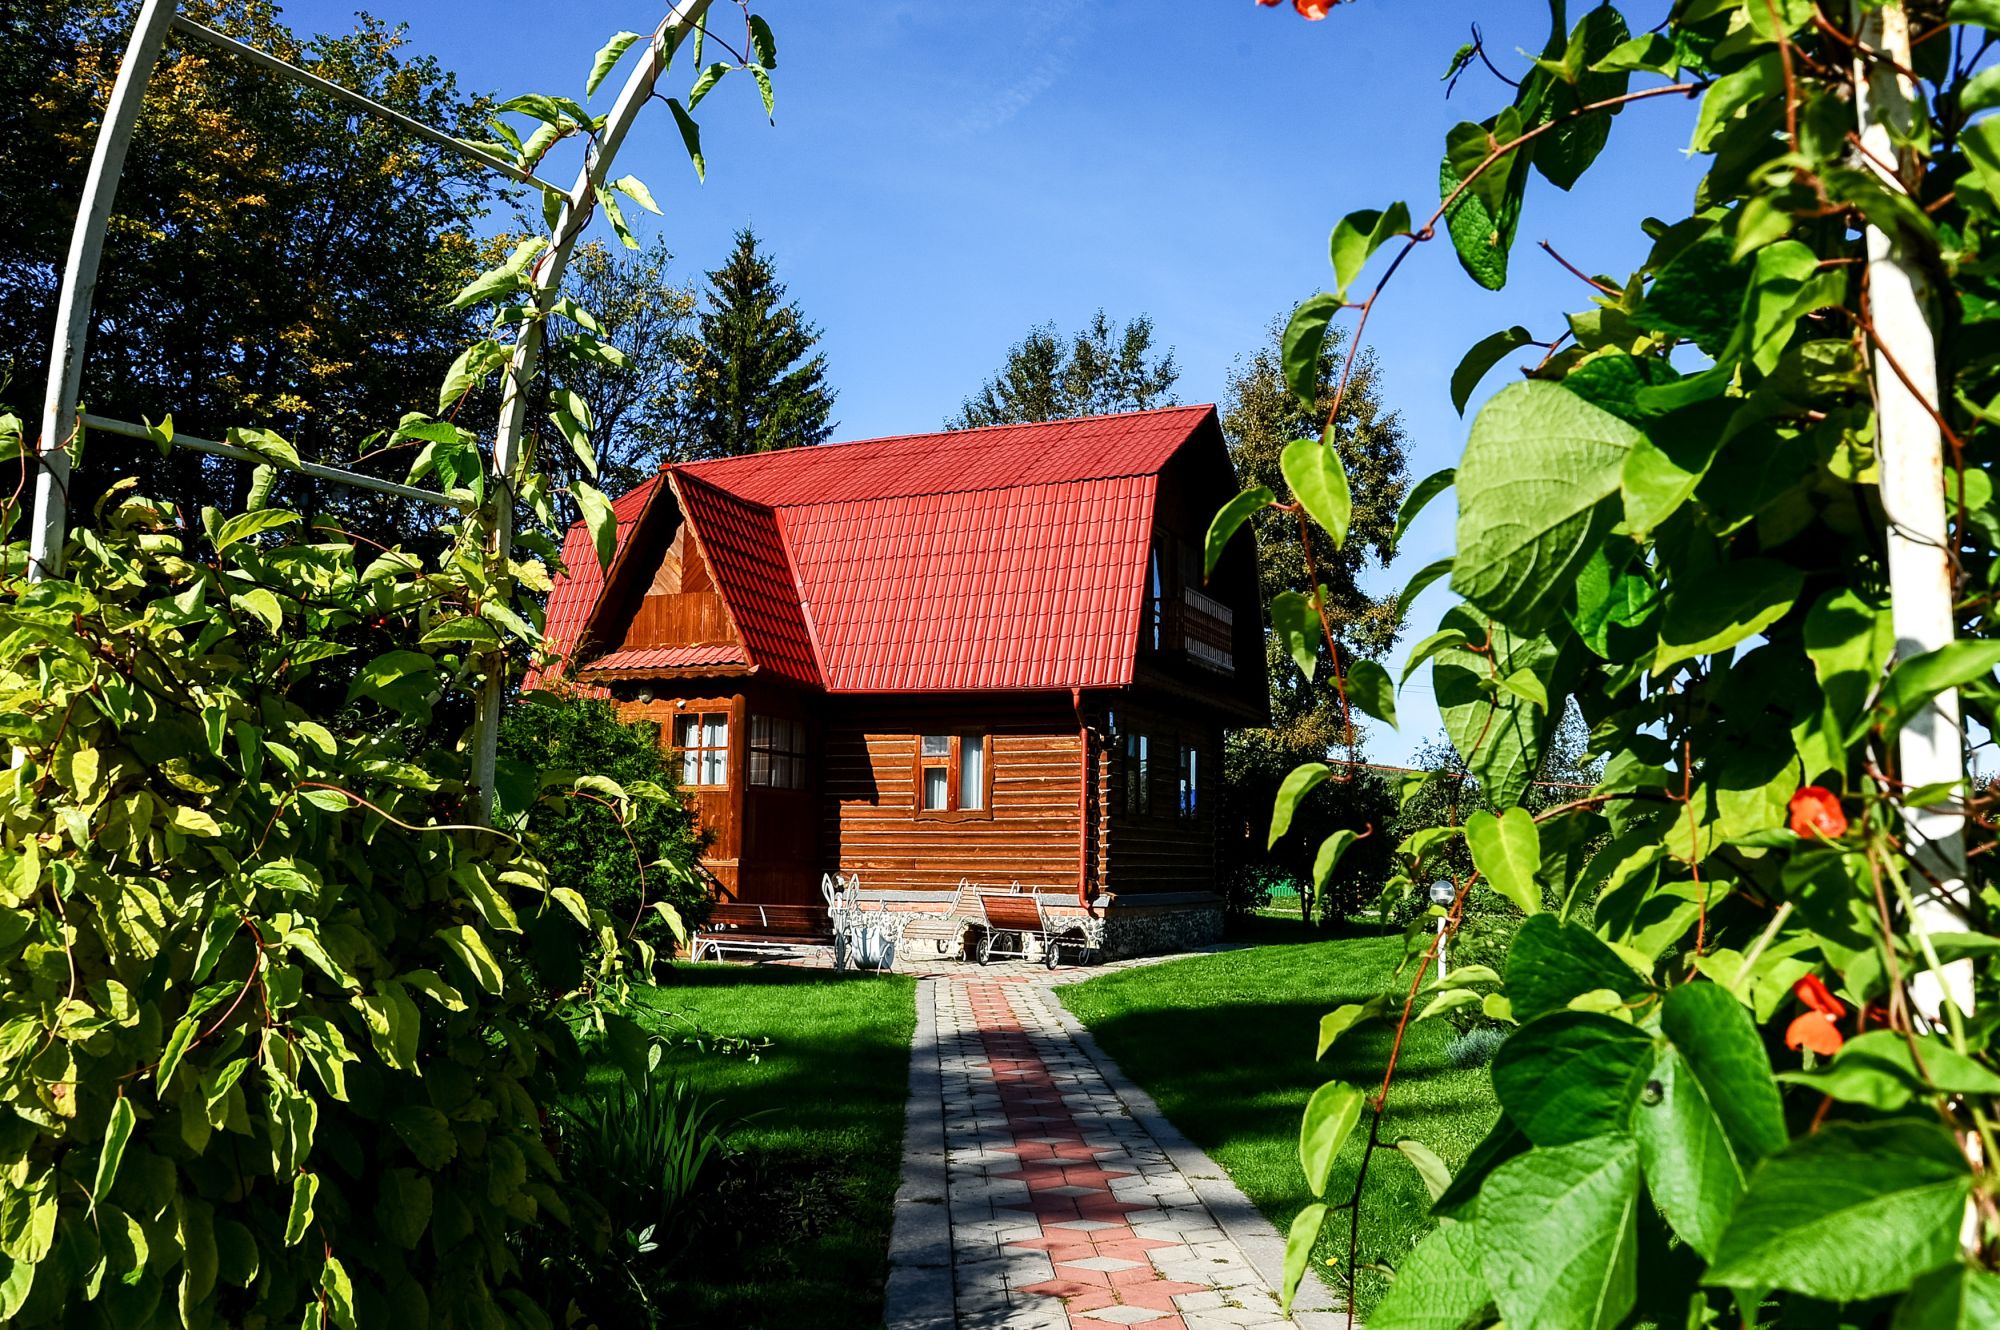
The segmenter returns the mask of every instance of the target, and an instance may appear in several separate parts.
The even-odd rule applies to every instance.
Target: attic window
[[[728,716],[726,712],[682,714],[675,719],[674,745],[681,757],[681,785],[693,787],[719,787],[728,784]]]
[[[987,739],[982,733],[924,735],[919,738],[916,765],[917,813],[923,817],[989,817],[990,770],[987,758]]]

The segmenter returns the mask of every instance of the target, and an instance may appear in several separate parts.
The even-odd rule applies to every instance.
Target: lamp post
[[[1456,886],[1448,879],[1438,879],[1429,886],[1429,898],[1434,905],[1448,910],[1456,897]],[[1446,929],[1448,918],[1447,914],[1439,917],[1437,924],[1438,937],[1437,952],[1437,977],[1441,982],[1446,976]]]

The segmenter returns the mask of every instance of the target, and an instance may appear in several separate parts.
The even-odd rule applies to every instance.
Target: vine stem
[[[1507,143],[1498,145],[1446,196],[1420,229],[1407,235],[1405,243],[1361,305],[1327,419],[1327,436],[1331,435],[1350,382],[1364,330],[1374,306],[1402,264],[1417,245],[1434,238],[1436,226],[1457,203],[1473,183],[1498,162],[1550,130],[1584,116],[1614,109],[1626,104],[1673,94],[1692,97],[1704,90],[1705,83],[1675,83],[1592,102],[1534,127]]]

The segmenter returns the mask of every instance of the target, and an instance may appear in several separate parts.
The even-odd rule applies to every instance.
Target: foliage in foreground
[[[1350,308],[1364,321],[1411,250],[1444,235],[1479,285],[1500,288],[1532,176],[1567,190],[1605,147],[1613,114],[1657,97],[1698,102],[1692,148],[1710,163],[1689,216],[1644,224],[1651,249],[1628,277],[1582,276],[1596,294],[1559,334],[1510,328],[1476,344],[1452,380],[1461,411],[1487,371],[1529,346],[1537,358],[1479,410],[1460,466],[1415,485],[1404,518],[1447,487],[1458,491],[1457,553],[1416,574],[1462,596],[1407,668],[1429,664],[1447,731],[1487,806],[1398,847],[1411,885],[1426,883],[1462,840],[1447,927],[1489,891],[1525,915],[1501,972],[1470,966],[1431,986],[1420,962],[1397,988],[1325,1016],[1321,1053],[1362,1023],[1472,1008],[1516,1026],[1490,1065],[1502,1121],[1454,1176],[1422,1144],[1384,1139],[1382,1117],[1399,1095],[1394,1044],[1379,1078],[1323,1084],[1305,1109],[1298,1156],[1317,1201],[1292,1225],[1287,1277],[1294,1286],[1328,1217],[1359,1206],[1370,1160],[1396,1147],[1432,1181],[1439,1227],[1404,1259],[1372,1330],[1603,1330],[1630,1325],[1962,1329],[2000,1323],[2000,1137],[1991,907],[1989,791],[1901,781],[1902,731],[1958,709],[1993,730],[2000,654],[1987,614],[2000,568],[1994,483],[2000,254],[2000,75],[1980,67],[2000,34],[2000,5],[1872,0],[1832,11],[1801,0],[1676,0],[1664,21],[1637,36],[1610,4],[1555,26],[1497,114],[1447,136],[1436,211],[1397,204],[1347,215],[1331,238],[1337,289],[1302,304],[1286,334],[1285,364],[1302,399],[1330,319]],[[1941,527],[1922,557],[1949,562],[1957,640],[1918,655],[1890,587],[1883,438],[1929,432],[1945,447],[1945,478],[1896,524]],[[1282,458],[1296,507],[1340,542],[1350,519],[1333,409],[1323,437],[1296,440]],[[1595,787],[1534,813],[1523,801],[1571,698],[1590,727]],[[1346,663],[1329,682],[1370,715],[1387,712],[1389,679],[1337,649],[1332,624],[1309,586],[1280,606]],[[1913,271],[1935,304],[1885,335],[1878,318]],[[1289,776],[1273,808],[1275,834],[1332,767],[1308,763]],[[1260,488],[1227,504],[1211,533],[1211,554],[1274,495]],[[1364,1162],[1351,1191],[1330,1186],[1331,1160],[1353,1136]],[[1477,41],[1456,54],[1447,77],[1474,77]],[[1907,392],[1917,408],[1896,424],[1878,404]],[[1383,246],[1394,252],[1369,287],[1358,279]]]
[[[415,568],[395,551],[361,567],[346,543],[272,545],[259,536],[297,520],[276,508],[207,519],[204,541],[183,541],[151,501],[120,495],[74,549],[70,579],[11,585],[0,618],[0,710],[16,757],[0,795],[0,1164],[0,1316],[14,1324],[251,1325],[327,1314],[335,1325],[540,1323],[515,1291],[505,1235],[518,1224],[567,1216],[537,1108],[572,1049],[546,959],[560,952],[595,984],[618,983],[623,965],[609,922],[547,876],[511,837],[469,825],[465,753],[431,743],[436,712],[463,711],[473,660],[447,632],[352,663],[364,621],[391,620],[413,640],[453,621],[464,570]]]
[[[394,437],[424,445],[409,479],[435,477],[458,516],[434,559],[376,545],[365,559],[344,531],[285,541],[298,516],[267,504],[280,475],[299,471],[297,449],[268,430],[231,430],[231,441],[258,456],[242,514],[183,513],[115,484],[67,549],[68,576],[30,582],[21,544],[0,557],[0,722],[12,751],[0,794],[0,1320],[14,1325],[543,1327],[550,1319],[522,1289],[515,1241],[525,1228],[570,1218],[542,1114],[564,1072],[577,1070],[572,1025],[633,1030],[608,1012],[647,949],[547,873],[512,835],[481,825],[471,699],[503,689],[511,651],[537,644],[529,591],[548,589],[549,569],[519,546],[552,550],[548,478],[527,448],[496,468],[475,433],[452,420],[466,395],[508,369],[509,424],[518,431],[531,391],[592,474],[588,412],[531,377],[546,320],[561,314],[560,350],[618,360],[574,302],[558,297],[544,251],[565,252],[597,209],[635,249],[614,194],[651,206],[646,186],[630,176],[543,195],[553,240],[532,239],[460,292],[453,307],[493,306],[488,330],[448,370],[435,411],[405,414]],[[496,109],[538,122],[528,138],[497,117],[489,150],[530,171],[561,140],[598,137],[604,121],[567,98],[522,96]],[[662,25],[650,38],[623,32],[597,56],[588,94],[637,46],[650,82],[690,32]],[[610,503],[580,479],[569,487],[608,560]],[[746,15],[748,65],[769,105],[770,29]],[[510,551],[500,539],[515,500],[542,522]],[[593,775],[570,787],[625,810],[617,784]],[[20,422],[0,416],[0,456],[22,456]],[[717,62],[699,74],[692,103],[733,67]],[[676,101],[685,143],[699,157],[697,129]],[[153,435],[171,446],[171,417]]]
[[[697,922],[708,895],[694,871],[700,840],[690,808],[675,794],[675,773],[653,723],[623,723],[609,702],[580,693],[525,692],[502,722],[499,745],[503,789],[517,790],[524,815],[519,823],[553,883],[575,889],[590,905],[618,921],[621,931],[659,921],[648,907],[661,900],[672,906],[685,924]],[[603,777],[630,798],[629,805],[587,788],[574,798],[537,799],[544,784],[568,785],[581,776]]]

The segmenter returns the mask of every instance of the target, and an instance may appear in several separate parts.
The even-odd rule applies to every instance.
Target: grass
[[[825,972],[709,965],[676,965],[673,982],[640,994],[661,1034],[685,1035],[677,1014],[710,1034],[772,1040],[753,1062],[741,1056],[676,1047],[668,1063],[706,1093],[723,1098],[725,1118],[748,1118],[731,1139],[743,1152],[716,1197],[715,1215],[685,1259],[671,1306],[674,1325],[778,1326],[834,1330],[880,1325],[894,1193],[898,1182],[910,1043],[914,1032],[914,980],[901,976],[834,975]]]
[[[1395,989],[1399,1002],[1410,976],[1394,974],[1402,956],[1401,936],[1363,936],[1324,940],[1293,922],[1261,917],[1244,924],[1253,948],[1123,971],[1055,991],[1123,1070],[1151,1094],[1169,1119],[1212,1156],[1281,1232],[1310,1200],[1296,1153],[1300,1118],[1310,1093],[1329,1078],[1375,1090],[1393,1041],[1393,1026],[1381,1021],[1347,1032],[1320,1064],[1313,1061],[1319,1017],[1341,1004]],[[1460,1069],[1446,1052],[1457,1031],[1440,1019],[1412,1025],[1405,1039],[1382,1130],[1384,1142],[1414,1137],[1456,1169],[1498,1116],[1485,1068]],[[1377,1150],[1360,1203],[1360,1261],[1397,1264],[1429,1227],[1429,1194],[1413,1167],[1395,1151]],[[1351,1196],[1366,1134],[1366,1117],[1337,1159],[1327,1197],[1337,1203]],[[1314,1258],[1345,1268],[1350,1216],[1338,1212],[1327,1222]],[[1356,1308],[1365,1316],[1386,1286],[1379,1273],[1363,1269]]]

